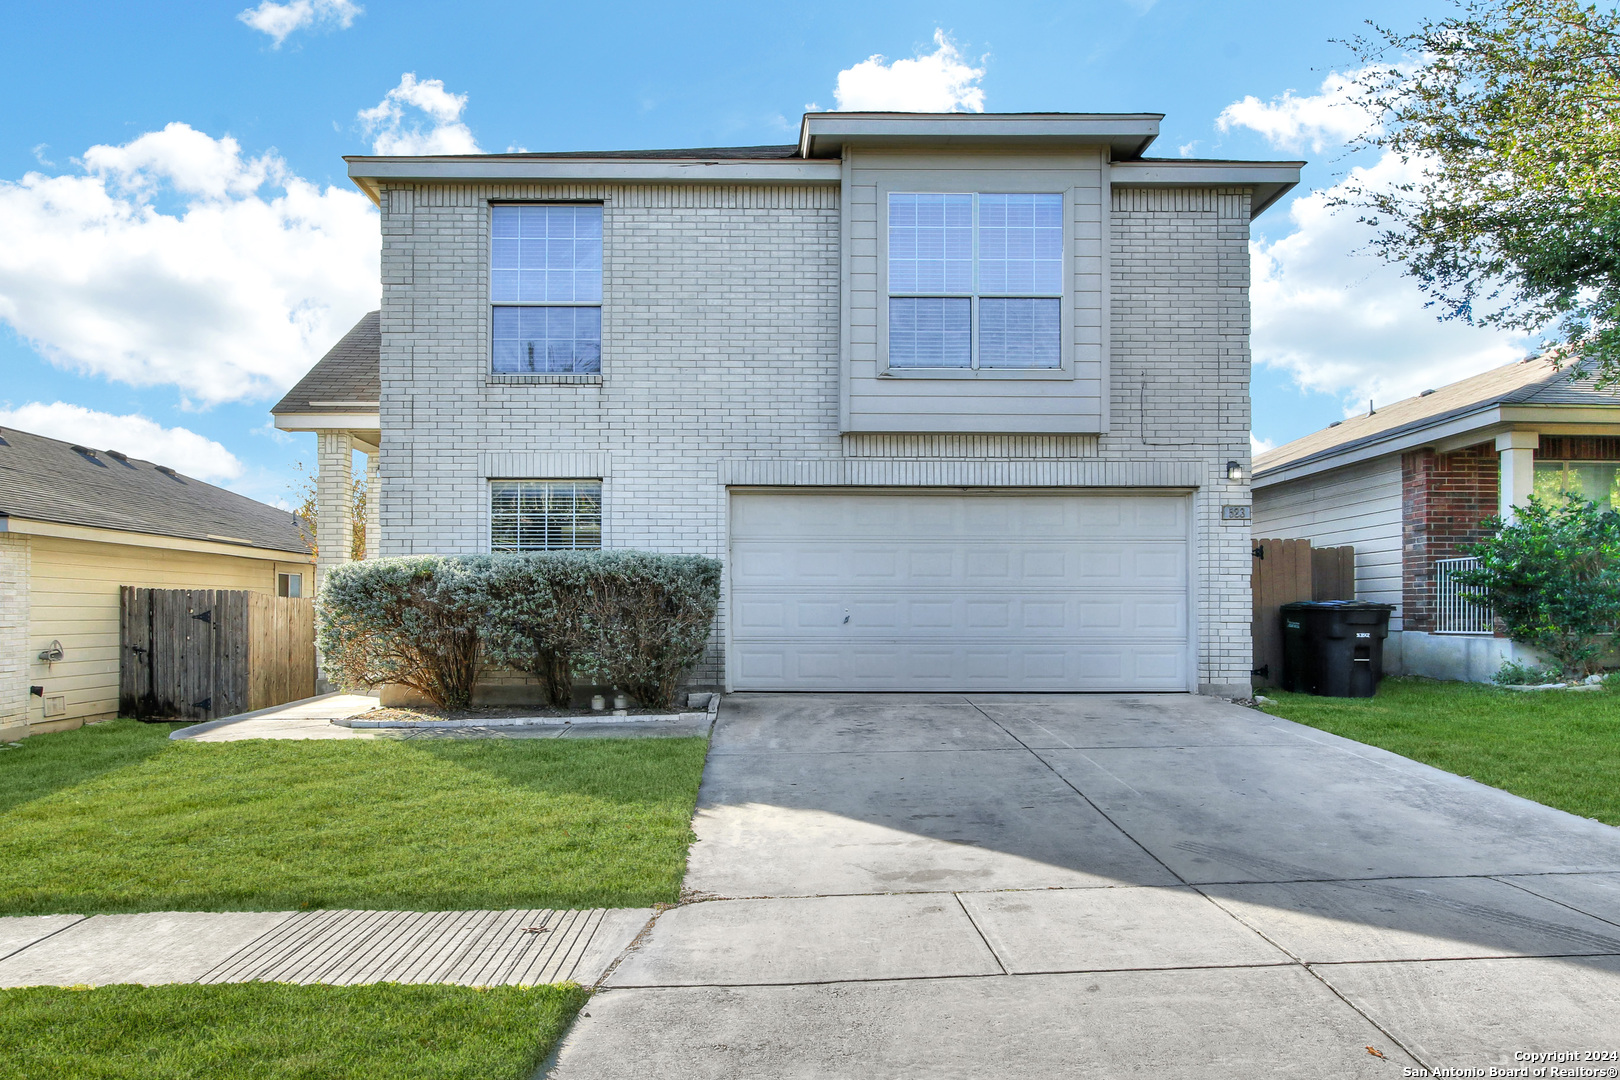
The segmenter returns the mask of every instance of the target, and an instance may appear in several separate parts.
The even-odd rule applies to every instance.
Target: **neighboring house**
[[[1620,396],[1558,370],[1541,358],[1501,367],[1358,416],[1260,455],[1255,462],[1253,485],[1254,537],[1311,540],[1317,545],[1350,545],[1356,549],[1357,597],[1398,605],[1384,653],[1386,672],[1487,681],[1505,660],[1519,656],[1511,642],[1493,633],[1489,614],[1464,600],[1450,573],[1468,564],[1463,548],[1486,535],[1481,522],[1495,514],[1510,517],[1532,492],[1547,495],[1573,489],[1606,506],[1620,506]]]
[[[722,608],[708,657],[692,682],[735,690],[1176,691],[1249,692],[1249,221],[1297,183],[1300,163],[1145,159],[1161,117],[1147,114],[961,114],[807,114],[797,145],[668,151],[349,158],[350,176],[382,208],[382,306],[376,331],[366,320],[274,411],[280,428],[321,432],[320,552],[337,551],[353,448],[380,456],[381,554],[614,548],[707,554],[725,561]],[[378,358],[361,360],[359,343],[376,335]]]
[[[0,430],[0,740],[68,728],[117,715],[120,653],[120,586],[250,590],[268,594],[307,595],[314,562],[296,516],[119,452],[95,450],[7,428]]]

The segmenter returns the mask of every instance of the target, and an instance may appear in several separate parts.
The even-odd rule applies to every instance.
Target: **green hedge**
[[[623,690],[647,707],[670,708],[683,674],[701,658],[718,607],[720,563],[709,558],[631,551],[515,553],[495,556],[420,556],[359,561],[328,572],[317,603],[320,645],[328,675],[347,686],[374,686],[387,681],[410,686],[443,708],[465,708],[485,662],[535,675],[551,705],[566,707],[576,675]]]

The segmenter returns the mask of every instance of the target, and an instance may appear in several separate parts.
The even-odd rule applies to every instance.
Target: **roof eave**
[[[803,184],[840,182],[838,161],[689,159],[631,160],[600,158],[538,159],[480,155],[474,156],[404,157],[346,156],[349,178],[376,203],[380,201],[380,185],[389,182],[611,182],[624,181]]]
[[[994,114],[962,113],[820,112],[804,114],[801,121],[800,156],[806,159],[838,158],[846,145],[919,146],[933,147],[1056,148],[1066,146],[1107,144],[1114,159],[1139,157],[1157,137],[1163,113],[1086,114],[1068,113]]]
[[[1599,428],[1612,428],[1611,434],[1620,434],[1620,405],[1518,404],[1497,401],[1441,416],[1428,423],[1417,423],[1358,439],[1273,467],[1259,467],[1253,474],[1252,485],[1258,489],[1381,457],[1436,444],[1469,445],[1463,438],[1477,433],[1479,441],[1487,441],[1497,432],[1517,426],[1527,427],[1578,424]]]
[[[1250,220],[1254,219],[1298,185],[1305,161],[1223,161],[1192,159],[1152,159],[1113,163],[1110,167],[1111,183],[1116,186],[1156,188],[1213,187],[1249,187],[1253,192],[1250,208]]]

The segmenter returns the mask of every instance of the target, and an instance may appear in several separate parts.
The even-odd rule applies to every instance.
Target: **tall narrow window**
[[[498,552],[548,550],[597,549],[601,547],[601,482],[597,480],[513,480],[491,482],[491,550]]]
[[[492,370],[497,373],[595,373],[600,371],[603,280],[603,210],[596,205],[496,205],[491,208],[491,236]]]
[[[1051,369],[1060,367],[1063,282],[1063,197],[1059,194],[896,193],[888,195],[889,368]]]

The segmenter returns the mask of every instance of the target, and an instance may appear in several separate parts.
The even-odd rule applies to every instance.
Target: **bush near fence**
[[[411,687],[442,708],[465,709],[485,663],[512,668],[536,677],[549,704],[566,707],[576,675],[624,690],[645,707],[670,708],[683,676],[701,657],[718,607],[720,564],[709,558],[630,551],[529,553],[488,556],[420,556],[349,563],[328,573],[318,604],[321,648],[328,672],[347,686],[375,686],[388,681]]]

